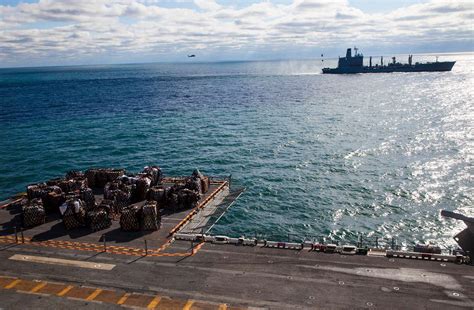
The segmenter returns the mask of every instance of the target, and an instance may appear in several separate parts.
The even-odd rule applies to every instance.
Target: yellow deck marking
[[[166,308],[173,306],[173,309],[181,306],[183,310],[190,310],[194,307],[200,308],[203,302],[190,299],[185,302],[184,300],[172,299],[166,297],[145,295],[128,293],[122,294],[118,292],[111,290],[95,288],[83,288],[65,284],[34,280],[35,281],[16,279],[8,277],[0,276],[0,279],[6,279],[2,284],[9,282],[2,288],[9,289],[15,288],[20,283],[19,288],[23,293],[27,293],[27,288],[33,287],[28,291],[32,293],[41,291],[47,295],[55,295],[61,297],[74,297],[89,301],[98,300],[102,302],[111,303],[125,306],[128,300],[128,306],[136,305],[140,307],[144,307],[148,301],[147,309],[154,309],[160,306]],[[219,310],[227,310],[229,305],[221,303],[218,307]],[[58,289],[62,289],[57,293]]]
[[[35,292],[39,291],[41,289],[48,284],[46,283],[48,282],[40,282],[40,283],[31,289],[30,292],[34,293]]]
[[[199,244],[194,248],[192,250],[191,256],[194,256],[201,248],[205,243],[206,242],[202,242]]]
[[[95,299],[102,291],[102,289],[96,289],[95,291],[86,298],[86,300],[89,300],[90,301]]]
[[[157,296],[148,304],[147,309],[153,309],[158,305],[161,300],[161,297],[159,296]]]
[[[125,303],[128,298],[131,294],[129,293],[124,294],[118,301],[117,304],[121,305]]]
[[[73,287],[74,286],[70,285],[66,287],[58,293],[57,292],[57,296],[63,296],[69,292]]]
[[[3,287],[6,289],[10,289],[14,287],[19,283],[22,281],[19,279],[15,279],[17,280],[14,280],[10,283],[7,285]]]
[[[19,261],[22,261],[40,263],[56,265],[70,266],[100,270],[111,270],[116,266],[112,264],[97,263],[73,260],[62,259],[47,257],[37,256],[23,255],[15,254],[8,259]]]
[[[184,305],[183,310],[190,310],[193,304],[194,304],[194,300],[188,300],[186,304]]]

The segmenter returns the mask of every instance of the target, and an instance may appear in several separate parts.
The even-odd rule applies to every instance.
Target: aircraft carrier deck
[[[436,260],[389,258],[382,251],[373,251],[366,255],[347,255],[320,253],[307,248],[291,249],[270,248],[259,242],[253,245],[217,244],[213,242],[176,240],[177,234],[193,234],[205,232],[202,227],[209,227],[208,220],[232,201],[229,197],[239,195],[229,189],[228,181],[212,182],[209,191],[194,209],[163,216],[161,229],[153,232],[122,232],[116,223],[106,230],[91,232],[84,229],[66,231],[59,219],[52,218],[45,224],[14,234],[13,229],[19,211],[13,208],[0,209],[0,222],[4,229],[0,238],[0,307],[6,309],[84,307],[93,309],[132,308],[165,309],[354,309],[405,309],[409,308],[430,309],[474,309],[474,267]]]

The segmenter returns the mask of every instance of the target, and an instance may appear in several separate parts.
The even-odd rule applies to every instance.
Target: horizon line
[[[285,58],[263,59],[234,59],[214,61],[205,60],[199,61],[200,60],[186,61],[163,61],[141,62],[127,62],[87,64],[56,65],[30,66],[14,66],[0,67],[0,70],[7,69],[50,68],[73,67],[85,67],[104,66],[135,65],[158,64],[210,64],[227,63],[250,62],[265,62],[288,61],[300,61],[323,60],[337,60],[340,56],[336,57],[325,57],[303,58]],[[378,55],[362,55],[365,57],[382,57],[398,55],[407,55],[426,56],[449,55],[470,54],[474,54],[474,50],[470,51],[448,52],[413,53],[405,54],[405,53]]]

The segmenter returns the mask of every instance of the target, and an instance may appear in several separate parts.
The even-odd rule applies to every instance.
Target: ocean
[[[92,166],[122,167],[137,172],[145,165],[156,164],[163,168],[165,175],[189,175],[196,168],[209,175],[232,175],[233,184],[246,187],[246,191],[213,228],[212,233],[232,236],[265,234],[276,240],[295,236],[313,238],[325,237],[343,242],[356,240],[359,234],[368,237],[396,237],[399,243],[432,242],[444,247],[454,246],[453,235],[464,227],[464,223],[439,217],[441,208],[474,216],[473,156],[474,151],[473,54],[443,55],[440,60],[457,60],[452,72],[348,75],[321,75],[322,66],[335,66],[335,60],[312,60],[284,61],[112,65],[0,69],[0,199],[24,190],[27,184],[61,176],[70,169],[84,170]]]

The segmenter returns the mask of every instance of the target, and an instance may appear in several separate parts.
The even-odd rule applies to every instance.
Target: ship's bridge
[[[363,65],[363,55],[357,52],[357,49],[355,49],[355,54],[356,55],[352,56],[352,49],[348,48],[346,52],[346,56],[344,57],[340,57],[338,62],[338,66],[339,68],[344,67],[362,67]]]

